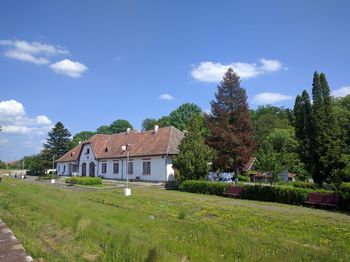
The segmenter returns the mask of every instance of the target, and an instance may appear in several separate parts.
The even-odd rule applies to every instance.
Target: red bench
[[[226,191],[222,194],[225,196],[232,197],[239,197],[243,191],[244,190],[243,187],[233,186],[229,186],[231,187],[228,187]]]
[[[336,207],[338,203],[339,199],[338,195],[334,194],[326,193],[312,192],[314,193],[309,193],[307,199],[304,203],[312,205],[316,205],[328,207]]]

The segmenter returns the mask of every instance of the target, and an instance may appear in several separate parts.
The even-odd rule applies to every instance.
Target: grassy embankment
[[[0,184],[0,216],[15,233],[32,256],[36,258],[44,257],[46,261],[184,261],[238,261],[350,261],[350,217],[345,214],[281,204],[231,199],[219,197],[162,190],[150,187],[134,187],[132,197],[124,197],[122,188],[83,192],[61,189],[51,185],[29,184],[23,181],[6,178]]]

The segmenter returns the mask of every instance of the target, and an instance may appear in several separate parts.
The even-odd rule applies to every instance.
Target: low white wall
[[[128,176],[129,179],[136,179],[137,176],[140,180],[147,181],[164,181],[168,180],[169,174],[173,174],[172,163],[166,163],[166,157],[158,156],[154,156],[150,157],[131,157],[130,160],[133,164],[133,174]],[[106,160],[101,159],[99,162],[99,176],[103,176],[104,178],[117,179],[126,179],[126,159],[119,159],[119,174],[113,174],[113,163],[118,159],[104,159]],[[143,174],[143,161],[151,161],[151,174],[147,175]],[[102,166],[103,162],[107,164],[107,168],[106,173],[102,173]]]
[[[143,181],[163,181],[174,180],[174,171],[172,167],[172,156],[153,156],[151,157],[138,157],[130,158],[133,163],[133,174],[128,176],[129,179],[136,179],[137,176]],[[126,159],[106,159],[96,160],[91,147],[88,143],[87,145],[84,145],[81,155],[79,163],[79,170],[77,174],[78,176],[82,176],[82,164],[86,162],[86,176],[89,176],[90,172],[90,162],[95,162],[95,176],[100,176],[105,178],[114,179],[126,179]],[[76,164],[76,162],[65,162],[61,163],[57,163],[58,174],[67,176],[72,174],[72,164]],[[147,175],[143,174],[143,161],[151,161],[151,174]],[[119,173],[114,175],[113,171],[113,163],[119,163]],[[103,162],[107,164],[107,168],[106,173],[102,173],[102,166]],[[86,149],[89,148],[90,150],[89,154],[86,154]],[[67,171],[63,172],[65,166]]]

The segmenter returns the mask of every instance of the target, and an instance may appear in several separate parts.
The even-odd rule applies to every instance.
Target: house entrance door
[[[83,163],[82,166],[82,176],[86,176],[86,163]]]
[[[95,175],[95,166],[94,162],[90,162],[89,169],[89,175],[90,177],[94,177]]]

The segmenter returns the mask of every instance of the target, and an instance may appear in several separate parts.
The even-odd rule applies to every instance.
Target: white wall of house
[[[140,180],[147,181],[164,181],[169,179],[173,179],[174,169],[173,171],[171,157],[168,158],[166,162],[166,156],[153,156],[151,157],[131,157],[129,161],[133,163],[133,174],[129,174],[127,178],[135,180],[138,176]],[[126,165],[126,159],[107,159],[99,161],[99,176],[103,176],[104,178],[117,179],[126,179],[126,174],[127,170]],[[143,162],[148,162],[148,160],[151,164],[151,170],[150,174],[144,174],[143,169]],[[119,173],[115,175],[113,168],[113,163],[119,163]],[[103,164],[106,164],[106,173],[102,173],[103,171]]]
[[[72,172],[74,172],[74,165],[77,165],[77,162],[75,161],[71,161],[73,162],[65,162],[57,163],[56,170],[57,170],[57,174],[63,176],[68,176],[72,175]]]
[[[129,174],[128,178],[134,180],[138,178],[144,181],[163,181],[174,180],[174,171],[172,167],[172,156],[152,156],[150,157],[131,157],[129,161],[133,163],[133,174]],[[93,150],[90,144],[84,144],[80,157],[78,175],[82,177],[82,169],[83,163],[86,163],[86,176],[90,176],[90,164],[92,161],[95,165],[95,176],[99,176],[111,179],[121,179],[125,180],[127,176],[126,159],[102,159],[96,160]],[[73,170],[72,167],[77,162],[62,162],[57,164],[58,175],[72,175]],[[150,162],[150,174],[144,174],[143,169],[143,162]],[[114,163],[119,163],[119,173],[114,173]],[[103,174],[103,164],[106,164],[106,172]],[[63,172],[64,168],[66,172]]]
[[[90,163],[94,163],[94,172],[96,177],[98,173],[98,162],[95,158],[95,156],[91,144],[85,144],[82,149],[79,162],[79,176],[83,176],[82,175],[83,168],[82,167],[85,162],[86,164],[86,176],[90,176]]]

